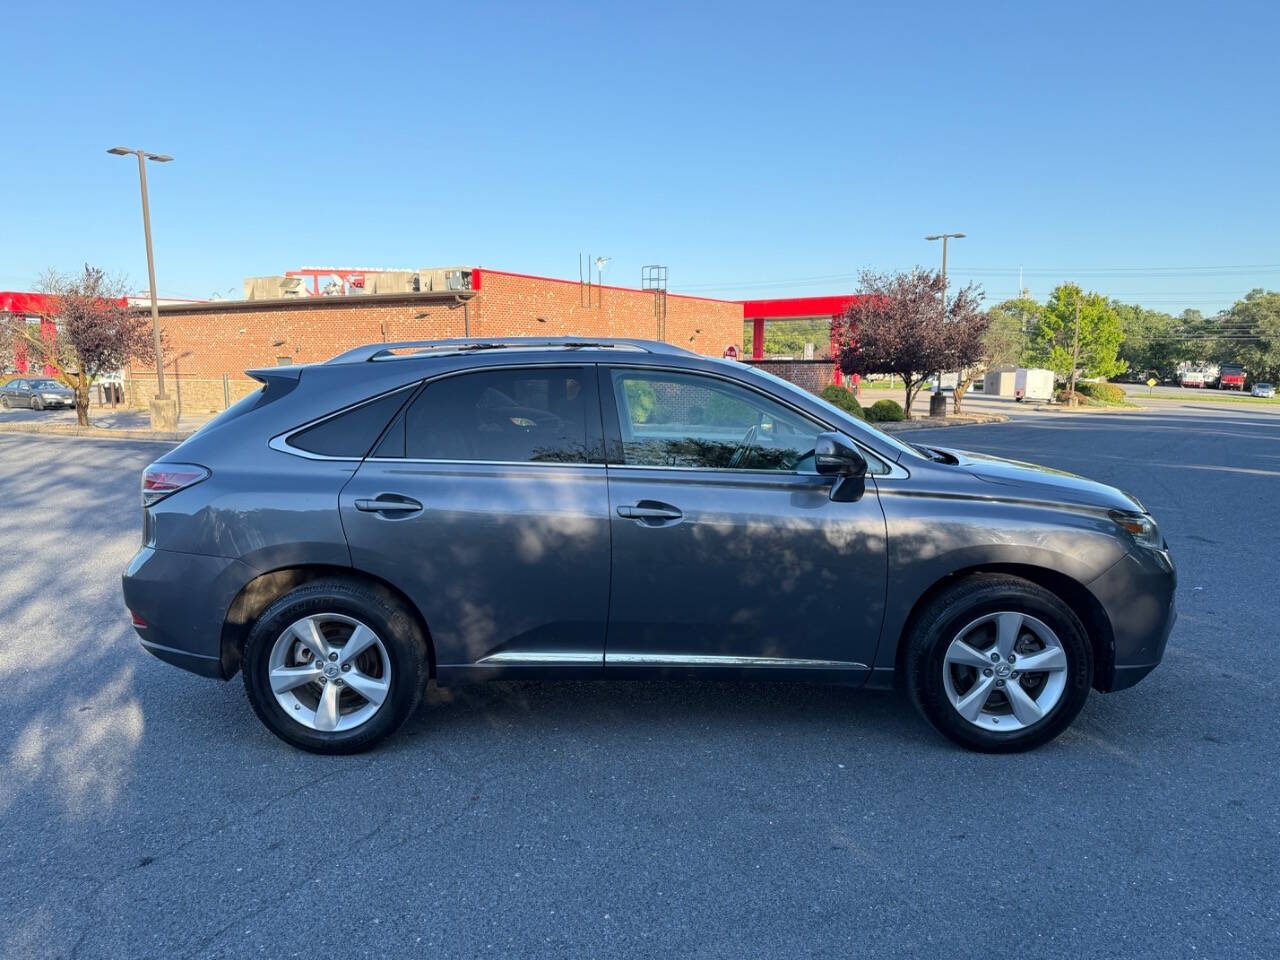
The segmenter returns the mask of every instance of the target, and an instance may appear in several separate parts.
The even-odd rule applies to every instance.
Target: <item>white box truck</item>
[[[1054,385],[1054,374],[1051,370],[1036,368],[1018,368],[1015,374],[1014,395],[1016,401],[1031,400],[1048,400],[1052,398]]]

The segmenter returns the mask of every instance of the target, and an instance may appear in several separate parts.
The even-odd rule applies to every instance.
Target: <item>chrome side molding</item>
[[[500,651],[477,660],[475,665],[603,665],[603,653],[568,651]]]
[[[576,665],[678,667],[869,670],[868,666],[859,662],[831,660],[752,656],[631,653],[599,653],[575,651],[528,651],[508,650],[491,654],[476,661],[475,666],[537,666]]]
[[[751,656],[626,653],[606,652],[605,665],[636,666],[685,666],[704,667],[804,669],[869,669],[865,664],[848,661]]]

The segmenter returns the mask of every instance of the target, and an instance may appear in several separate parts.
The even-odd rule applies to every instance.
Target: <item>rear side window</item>
[[[359,459],[365,457],[384,429],[406,399],[411,388],[403,388],[352,407],[290,436],[287,442],[291,447],[322,456]]]
[[[594,386],[594,368],[534,367],[521,369],[490,370],[449,377],[430,383],[408,409],[405,418],[405,456],[414,459],[468,461],[587,463],[599,434],[599,409]]]

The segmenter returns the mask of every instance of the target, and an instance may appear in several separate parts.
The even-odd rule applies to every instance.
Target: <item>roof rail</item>
[[[452,355],[474,351],[505,349],[622,349],[665,354],[690,352],[682,348],[665,342],[626,338],[593,339],[569,337],[502,337],[498,338],[461,338],[373,343],[354,348],[325,361],[329,364],[340,364],[382,360],[425,354]],[[396,351],[414,351],[404,355]]]

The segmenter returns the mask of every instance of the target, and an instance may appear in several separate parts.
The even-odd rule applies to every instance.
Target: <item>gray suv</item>
[[[1155,521],[1133,497],[1106,485],[1031,465],[903,442],[761,370],[645,341],[537,340],[376,343],[320,364],[251,371],[263,385],[143,472],[144,544],[123,575],[124,597],[143,646],[157,657],[202,675],[228,680],[240,671],[253,709],[272,732],[297,747],[330,754],[361,751],[396,730],[415,708],[429,678],[443,684],[502,678],[782,678],[880,689],[901,686],[936,729],[966,748],[1017,751],[1048,741],[1069,725],[1091,690],[1131,687],[1159,663],[1174,619],[1175,568]]]

